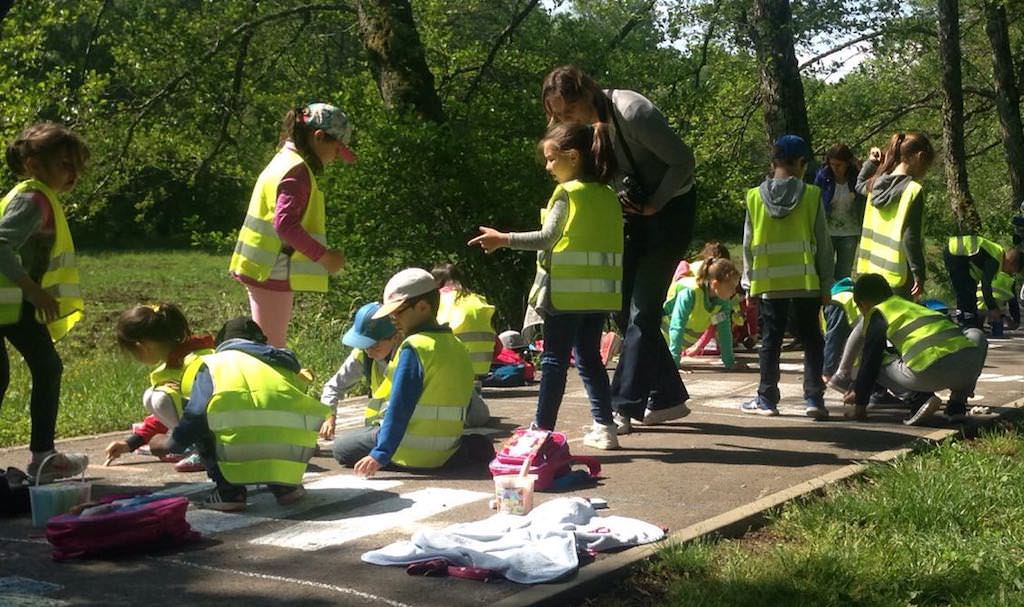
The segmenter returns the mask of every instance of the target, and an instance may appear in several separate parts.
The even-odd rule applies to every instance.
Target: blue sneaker
[[[779,412],[777,408],[761,403],[757,398],[746,402],[741,405],[741,410],[746,413],[755,414],[763,416],[778,416]]]
[[[822,399],[809,399],[805,399],[805,414],[806,416],[819,421],[827,420],[829,417],[829,412],[825,406]]]

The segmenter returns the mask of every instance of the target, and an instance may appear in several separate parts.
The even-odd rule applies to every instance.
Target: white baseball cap
[[[501,333],[498,337],[504,348],[512,350],[528,348],[528,344],[523,336],[520,332],[513,330],[508,330]]]
[[[383,296],[383,304],[372,317],[376,319],[384,318],[399,308],[408,299],[422,295],[438,289],[438,283],[431,273],[421,268],[408,268],[395,274],[386,284]]]

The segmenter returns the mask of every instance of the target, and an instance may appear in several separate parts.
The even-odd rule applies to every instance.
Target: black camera
[[[650,195],[646,188],[636,176],[626,174],[622,179],[621,184],[622,188],[619,193],[619,197],[620,201],[624,206],[628,206],[638,211],[642,210],[646,204]]]

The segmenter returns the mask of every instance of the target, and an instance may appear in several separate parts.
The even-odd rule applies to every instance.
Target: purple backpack
[[[78,513],[58,515],[50,519],[46,526],[46,538],[54,546],[53,559],[59,561],[80,557],[116,554],[172,545],[196,539],[201,535],[192,529],[184,517],[189,504],[186,497],[157,494],[122,494],[106,496],[88,505]]]

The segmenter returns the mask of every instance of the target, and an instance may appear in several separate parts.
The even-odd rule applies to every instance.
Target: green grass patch
[[[889,465],[875,465],[859,480],[829,488],[824,496],[801,500],[785,506],[764,529],[737,540],[668,546],[613,591],[585,603],[590,607],[619,607],[645,605],[710,606],[983,606],[1024,605],[1024,425],[993,431],[971,442],[952,441]]]
[[[123,310],[140,303],[172,302],[181,306],[196,332],[214,333],[226,319],[249,312],[246,289],[227,275],[227,256],[188,251],[156,251],[140,253],[84,253],[79,256],[86,310],[85,319],[57,346],[65,365],[58,425],[58,438],[123,429],[144,416],[140,395],[148,385],[148,369],[118,351],[114,335],[116,320]],[[349,303],[337,294],[319,295],[297,293],[295,311],[289,333],[289,346],[295,350],[303,364],[314,371],[317,390],[345,356],[338,340],[350,316]],[[25,364],[15,349],[8,345],[11,364],[11,382],[0,412],[0,447],[27,443],[30,429],[29,402],[31,382]]]

